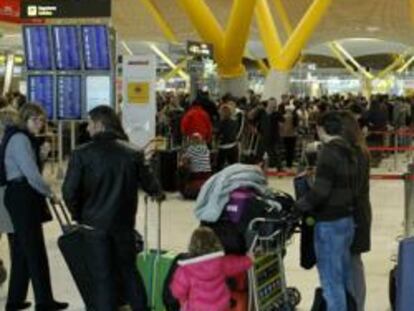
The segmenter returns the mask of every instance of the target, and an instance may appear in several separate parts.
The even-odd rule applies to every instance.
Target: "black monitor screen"
[[[53,70],[52,66],[51,47],[49,33],[47,26],[27,26],[23,28],[24,36],[25,50],[27,66],[28,70]]]
[[[69,76],[57,76],[57,99],[58,119],[64,119],[77,120],[82,118],[82,81],[81,76],[77,75],[73,75]]]
[[[56,66],[58,70],[81,70],[80,51],[80,47],[78,33],[76,26],[54,26],[52,29],[53,39],[55,51],[54,51]]]
[[[81,27],[82,36],[83,42],[84,60],[85,64],[85,69],[90,70],[110,70],[110,51],[108,33],[108,28],[103,25],[86,25]]]
[[[53,76],[49,75],[33,75],[28,77],[28,84],[27,89],[28,89],[27,93],[29,101],[37,103],[43,106],[47,113],[48,119],[54,119],[54,93]]]

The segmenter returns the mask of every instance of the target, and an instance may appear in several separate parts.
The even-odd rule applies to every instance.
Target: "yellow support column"
[[[284,6],[282,2],[282,0],[274,0],[274,4],[277,12],[278,13],[285,31],[289,37],[293,32],[293,28],[288,15]]]
[[[167,65],[174,70],[177,69],[177,74],[185,80],[189,81],[189,75],[186,73],[175,64],[174,63],[163,51],[154,44],[152,43],[148,43],[149,48],[157,55],[166,62]]]
[[[410,0],[409,2],[410,6],[410,13],[411,13],[410,15],[412,24],[414,24],[414,0]]]
[[[164,18],[161,13],[159,9],[153,1],[154,0],[141,0],[141,3],[146,7],[149,12],[153,17],[160,28],[163,34],[167,40],[171,43],[178,43],[179,41],[173,31],[172,28]]]
[[[410,65],[414,62],[414,56],[413,56],[411,57],[410,57],[404,65],[400,67],[397,71],[397,73],[401,74],[402,73],[406,70],[407,70]]]
[[[403,53],[397,57],[395,59],[393,63],[392,63],[379,73],[377,76],[378,79],[381,79],[385,77],[390,73],[394,71],[398,71],[406,62],[405,59],[407,56],[407,55],[411,54],[412,50],[411,48],[410,48]]]
[[[224,61],[224,43],[225,37],[224,32],[222,28],[208,6],[204,2],[203,0],[177,0],[189,18],[192,24],[202,39],[202,40],[206,42],[214,45],[214,56],[216,61],[220,66]]]
[[[167,81],[177,75],[180,75],[180,71],[182,71],[187,65],[187,59],[184,60],[180,62],[181,63],[176,64],[176,68],[173,69],[162,77],[163,79]]]
[[[246,44],[249,34],[250,27],[253,16],[254,9],[258,0],[234,0],[234,1],[227,26],[225,37],[224,54],[225,61],[220,69],[222,77],[232,78],[233,77],[239,77],[245,74],[245,69],[242,64],[242,60]]]
[[[265,62],[252,53],[252,51],[246,49],[245,56],[246,54],[246,57],[250,58],[255,61],[259,69],[265,77],[268,74],[269,70],[269,68]]]
[[[277,60],[276,69],[283,71],[290,70],[295,64],[295,63],[299,57],[302,50],[311,36],[313,32],[318,25],[328,8],[332,1],[333,0],[314,0],[310,7],[290,37],[283,49],[281,55],[281,57]]]
[[[331,47],[340,53],[356,67],[360,73],[366,77],[371,80],[374,79],[374,76],[370,73],[354,59],[354,57],[341,45],[337,42],[333,41],[330,45]]]
[[[267,0],[258,0],[256,8],[256,19],[258,26],[261,38],[267,54],[269,63],[272,69],[276,66],[278,58],[282,50],[282,46],[281,41],[272,16],[270,10]]]
[[[333,47],[332,44],[329,44],[328,46],[338,61],[353,75],[357,78],[360,79],[361,77],[361,73],[360,75],[359,70],[357,71],[355,71],[353,67],[348,64],[342,54]]]

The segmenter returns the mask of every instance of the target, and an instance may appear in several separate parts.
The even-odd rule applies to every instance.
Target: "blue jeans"
[[[327,311],[347,311],[346,295],[346,291],[353,295],[352,263],[350,250],[354,236],[355,226],[352,216],[335,221],[325,222],[317,222],[315,226],[315,249],[317,261],[317,268],[319,273],[321,285],[323,290],[323,294],[327,304]]]

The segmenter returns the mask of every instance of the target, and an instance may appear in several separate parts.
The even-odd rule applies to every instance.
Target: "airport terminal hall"
[[[0,0],[0,311],[414,311],[414,0]]]

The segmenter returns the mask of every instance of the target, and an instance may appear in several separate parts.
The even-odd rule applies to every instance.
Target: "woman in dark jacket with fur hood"
[[[370,155],[361,129],[355,117],[350,112],[340,112],[343,121],[344,129],[344,137],[349,142],[356,152],[357,156],[357,189],[356,204],[354,212],[355,232],[353,243],[351,249],[352,268],[354,288],[354,294],[357,304],[357,311],[364,311],[366,294],[366,285],[364,267],[362,260],[362,254],[371,251],[371,238],[372,210],[370,200]]]
[[[357,297],[364,286],[363,270],[354,271],[354,266],[362,267],[362,263],[358,254],[369,249],[370,215],[369,194],[369,156],[357,131],[358,127],[353,123],[352,114],[349,118],[346,112],[331,112],[322,116],[318,122],[318,134],[323,143],[323,147],[319,155],[314,186],[308,194],[298,202],[298,207],[302,210],[312,212],[316,218],[315,233],[315,249],[317,260],[317,266],[328,311],[347,311],[346,291],[353,295],[363,311],[363,298]],[[359,265],[353,265],[355,261]]]

